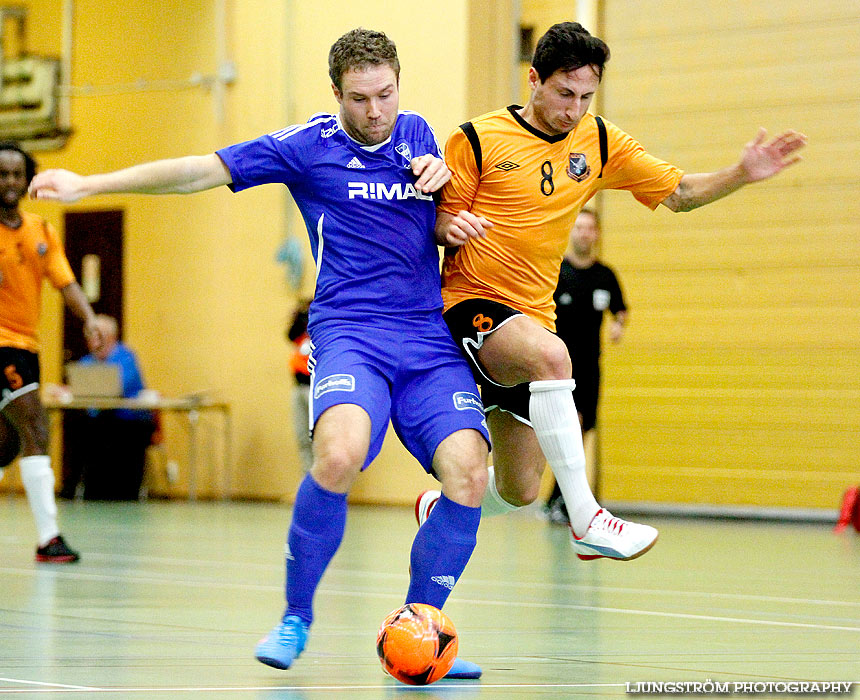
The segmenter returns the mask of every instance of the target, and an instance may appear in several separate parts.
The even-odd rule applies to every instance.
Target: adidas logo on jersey
[[[452,590],[457,580],[452,576],[448,575],[442,576],[435,576],[431,577],[432,581],[450,590]]]
[[[362,169],[365,167],[357,157],[353,157],[347,165],[347,168],[357,168]]]

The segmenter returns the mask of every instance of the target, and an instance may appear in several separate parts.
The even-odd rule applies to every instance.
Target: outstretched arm
[[[233,180],[229,171],[218,155],[213,153],[205,156],[191,156],[145,163],[110,173],[84,176],[65,170],[48,170],[35,176],[29,187],[30,196],[35,199],[65,202],[74,202],[84,197],[112,193],[177,194],[192,193],[228,184]]]
[[[802,159],[794,154],[806,144],[806,136],[794,131],[787,131],[765,144],[767,133],[765,129],[761,127],[755,139],[744,147],[740,161],[736,165],[711,173],[685,174],[674,192],[661,203],[675,212],[692,210],[722,198],[748,184],[769,178]]]

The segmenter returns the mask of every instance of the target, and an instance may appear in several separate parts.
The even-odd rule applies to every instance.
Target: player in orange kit
[[[40,377],[37,329],[40,314],[42,281],[45,277],[59,290],[71,311],[84,322],[84,332],[97,348],[101,346],[102,339],[92,308],[76,281],[55,231],[40,217],[20,210],[18,205],[35,173],[36,165],[32,157],[14,143],[4,141],[0,146],[0,371],[0,473],[20,453],[21,478],[38,531],[37,562],[67,563],[79,560],[79,554],[67,546],[58,529],[54,489],[55,479],[48,453],[48,421],[38,393]]]
[[[442,270],[445,317],[455,339],[471,360],[480,385],[493,443],[494,468],[482,506],[483,516],[511,511],[536,499],[545,462],[552,468],[571,514],[572,545],[580,558],[632,559],[646,552],[658,538],[656,529],[616,518],[597,503],[586,479],[582,439],[572,394],[571,363],[564,343],[553,333],[555,318],[553,296],[569,234],[580,208],[600,189],[625,189],[652,210],[661,204],[674,211],[688,211],[717,200],[747,184],[769,178],[800,159],[795,154],[805,143],[805,136],[789,130],[767,143],[764,129],[745,147],[738,164],[713,173],[689,174],[648,154],[636,140],[601,118],[587,112],[602,77],[610,49],[577,23],[565,22],[552,26],[538,43],[528,79],[532,94],[526,107],[512,106],[486,114],[460,126],[449,138],[444,155],[453,177],[443,190],[436,223],[437,242],[447,248]],[[431,510],[436,492],[424,492],[415,505],[419,521]]]

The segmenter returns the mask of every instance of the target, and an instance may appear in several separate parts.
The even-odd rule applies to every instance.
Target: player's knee
[[[347,444],[331,444],[315,450],[313,465],[311,472],[315,480],[325,488],[336,491],[340,491],[349,487],[357,474],[360,470],[364,460],[364,452]]]
[[[478,463],[471,465],[464,464],[455,466],[447,471],[442,481],[443,490],[450,499],[458,503],[471,507],[479,507],[483,499],[488,481],[488,471],[484,463]]]
[[[570,379],[572,370],[571,361],[565,344],[556,336],[546,333],[540,340],[535,348],[533,356],[537,366],[535,367],[537,378],[546,380],[561,379]]]
[[[461,481],[464,493],[471,501],[475,501],[477,506],[483,498],[488,483],[489,473],[486,464],[486,459],[469,466],[464,472],[461,477]]]

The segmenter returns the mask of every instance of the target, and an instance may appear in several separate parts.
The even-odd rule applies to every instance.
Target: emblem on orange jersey
[[[569,177],[577,182],[581,182],[587,178],[591,171],[584,153],[571,153],[569,156],[569,163],[566,172]]]
[[[40,242],[37,247],[37,253],[40,257],[44,256],[47,252],[48,248],[46,243],[44,242]]]
[[[508,160],[506,160],[494,166],[501,170],[506,172],[514,169],[519,167],[519,164],[513,162]]]

